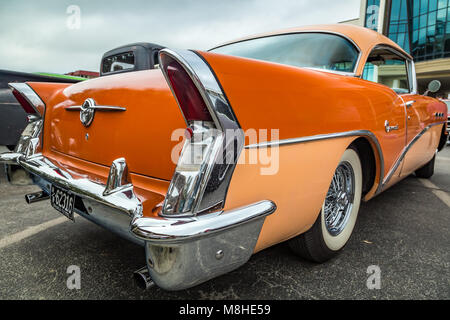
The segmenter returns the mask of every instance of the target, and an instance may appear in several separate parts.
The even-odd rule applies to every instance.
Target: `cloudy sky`
[[[142,41],[155,43],[174,48],[207,49],[217,44],[247,35],[284,28],[321,23],[333,23],[358,17],[359,13],[360,0],[220,0],[120,0],[42,0],[38,1],[28,0],[0,0],[0,69],[30,72],[49,72],[64,73],[80,69],[95,71],[99,69],[100,60],[103,53],[115,47],[129,43]],[[77,21],[77,7],[81,13]]]

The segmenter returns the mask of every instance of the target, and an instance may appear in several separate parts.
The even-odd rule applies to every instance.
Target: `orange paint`
[[[446,112],[445,104],[434,99],[414,94],[398,95],[388,87],[359,78],[206,52],[199,52],[214,71],[244,131],[251,129],[279,129],[279,140],[367,129],[375,135],[380,145],[384,162],[380,163],[377,149],[372,141],[368,140],[375,154],[376,174],[375,181],[365,200],[372,198],[381,182],[379,176],[386,176],[399,158],[407,143],[427,126],[441,121],[432,117],[435,112]],[[29,83],[46,103],[43,151],[45,156],[102,183],[106,181],[109,167],[114,159],[125,157],[139,198],[144,202],[144,215],[156,215],[153,210],[163,199],[175,168],[171,158],[171,150],[179,141],[171,141],[171,134],[174,129],[186,127],[182,115],[160,70],[148,70],[98,78],[73,85]],[[266,219],[255,250],[260,250],[306,231],[314,222],[319,213],[335,169],[342,154],[357,136],[281,146],[279,150],[279,171],[273,175],[261,175],[262,164],[238,164],[232,178],[224,209],[232,209],[266,199],[274,201],[278,207],[275,213]],[[354,41],[362,52],[355,75],[360,76],[369,53],[376,45],[383,44],[391,46],[409,57],[399,46],[379,33],[363,28],[342,24],[297,28],[263,35],[308,31],[340,33]],[[392,185],[430,160],[437,146],[442,124],[429,130],[409,152],[388,185]],[[82,104],[86,98],[93,98],[98,104],[125,107],[125,112],[96,112],[94,124],[86,129],[79,120],[79,112],[66,111],[65,107]],[[384,124],[387,119],[391,125],[398,125],[398,130],[387,133]],[[416,100],[412,108],[406,109],[404,101]],[[249,157],[250,149],[244,149],[240,157]],[[258,142],[266,141],[263,137]]]

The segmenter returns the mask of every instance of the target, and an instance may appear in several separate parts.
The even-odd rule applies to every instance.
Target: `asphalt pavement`
[[[429,181],[423,181],[413,176],[409,177],[370,201],[362,204],[354,232],[344,251],[336,258],[323,264],[315,264],[301,259],[293,254],[285,242],[255,254],[250,261],[239,269],[195,287],[184,291],[168,292],[156,287],[143,291],[133,281],[133,272],[144,265],[144,249],[125,240],[76,215],[74,223],[64,218],[45,201],[29,205],[24,202],[24,194],[40,190],[34,186],[13,186],[6,183],[4,173],[0,173],[0,299],[270,299],[450,299],[450,170],[450,146],[437,156],[435,174]],[[66,273],[70,265],[79,267],[81,277],[80,289],[69,289],[66,282],[72,273]],[[367,271],[379,269],[379,288],[368,289],[367,282],[373,274]]]

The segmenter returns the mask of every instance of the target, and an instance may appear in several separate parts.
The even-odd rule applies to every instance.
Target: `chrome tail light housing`
[[[162,208],[161,216],[193,216],[219,210],[223,208],[230,181],[236,164],[244,143],[244,135],[230,104],[223,91],[214,73],[206,61],[197,52],[186,50],[175,50],[164,49],[159,52],[162,71],[186,121],[187,129],[189,133],[182,150]]]
[[[22,134],[15,148],[14,152],[18,154],[24,154],[26,158],[32,157],[33,155],[41,153],[43,140],[42,135],[46,105],[43,101],[29,85],[25,83],[9,83],[9,85],[12,90],[14,95],[27,114],[28,124]]]

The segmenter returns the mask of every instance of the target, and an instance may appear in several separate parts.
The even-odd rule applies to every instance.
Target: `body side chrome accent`
[[[113,106],[100,105],[96,105],[92,107],[89,108],[100,111],[126,111],[126,109],[125,107]],[[65,110],[70,111],[77,111],[81,110],[82,106],[78,105],[73,106],[65,107]]]
[[[393,130],[398,130],[399,128],[399,126],[398,125],[392,126],[390,126],[388,119],[387,121],[386,119],[384,124],[386,133],[390,133]]]
[[[70,111],[75,111],[80,110],[80,121],[85,127],[89,127],[92,123],[94,119],[95,113],[97,111],[126,111],[126,108],[114,106],[100,106],[96,104],[95,100],[91,98],[87,98],[81,106],[74,106],[66,107],[65,110]]]
[[[427,126],[412,139],[403,149],[401,153],[391,168],[383,181],[382,189],[383,188],[384,188],[400,165],[410,148],[432,127],[438,125],[444,124],[446,122],[436,122],[438,123],[434,123]]]
[[[355,130],[351,131],[336,133],[324,134],[295,138],[286,139],[275,141],[271,141],[255,144],[245,146],[245,149],[257,148],[274,147],[282,146],[300,143],[304,143],[329,139],[333,139],[347,137],[365,137],[370,139],[373,143],[377,149],[378,157],[380,165],[379,184],[375,193],[379,193],[381,190],[384,173],[384,158],[382,150],[379,142],[375,135],[371,131],[365,130]]]

